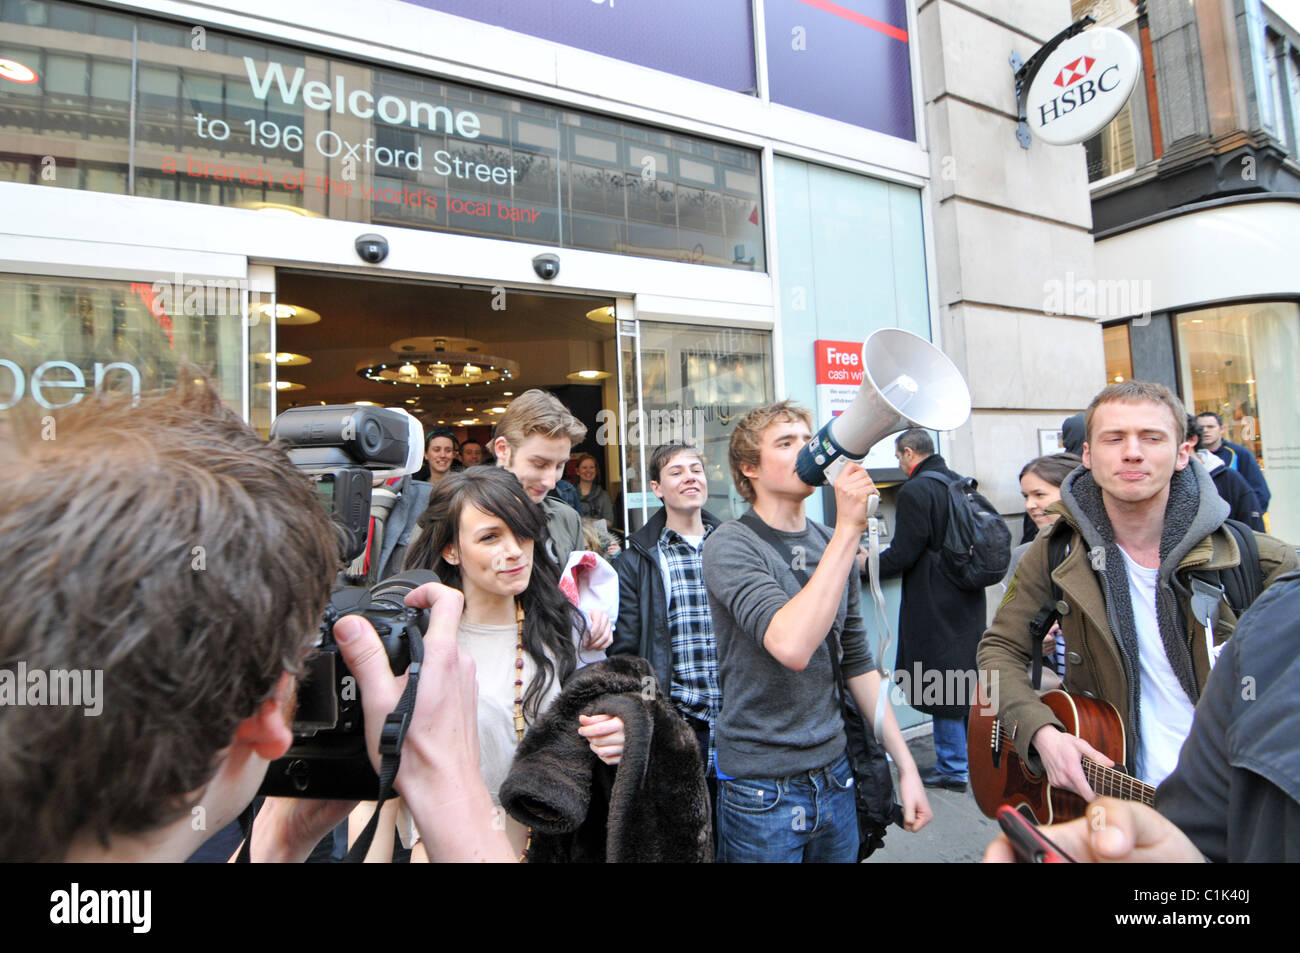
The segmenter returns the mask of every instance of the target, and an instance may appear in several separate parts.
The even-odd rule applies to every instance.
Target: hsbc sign
[[[1034,136],[1049,144],[1062,145],[1081,142],[1096,134],[1120,111],[1131,93],[1140,70],[1140,59],[1136,44],[1120,30],[1095,27],[1061,43],[1043,63],[1030,86],[1025,104],[1025,117]]]

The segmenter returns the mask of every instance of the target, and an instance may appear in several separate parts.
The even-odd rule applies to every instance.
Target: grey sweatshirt
[[[763,638],[774,616],[802,587],[781,556],[740,521],[723,523],[704,541],[703,567],[717,645],[722,707],[716,728],[717,762],[720,774],[738,778],[778,778],[819,768],[834,761],[845,749],[846,740],[827,642],[820,643],[803,672],[787,669],[764,649]],[[861,674],[874,666],[860,609],[861,590],[855,570],[847,576],[837,615],[843,654],[841,664],[845,679]],[[809,577],[815,572],[831,534],[827,527],[810,520],[802,533],[777,532],[797,559],[803,553]]]

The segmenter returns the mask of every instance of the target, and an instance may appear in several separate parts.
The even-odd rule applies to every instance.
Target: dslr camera
[[[359,688],[340,655],[333,633],[334,624],[346,614],[362,615],[378,632],[395,676],[404,673],[410,664],[410,640],[422,638],[428,626],[428,612],[405,606],[405,595],[424,583],[438,581],[433,572],[416,570],[382,581],[370,587],[336,585],[320,625],[316,650],[307,662],[307,674],[298,682],[298,702],[292,726],[294,741],[285,756],[271,763],[259,795],[352,800],[375,799],[380,783],[367,754]],[[423,441],[421,424],[404,411],[341,405],[290,409],[275,419],[270,435],[286,443],[290,460],[314,482],[320,501],[339,530],[341,561],[348,563],[364,551],[368,535],[372,484],[378,478],[414,472],[418,468]]]

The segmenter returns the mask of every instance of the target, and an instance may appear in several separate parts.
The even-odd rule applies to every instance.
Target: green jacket
[[[1052,573],[1067,607],[1060,623],[1066,651],[1066,687],[1073,692],[1107,701],[1116,708],[1128,732],[1135,731],[1130,713],[1130,694],[1119,646],[1112,634],[1103,586],[1089,559],[1089,544],[1080,528],[1083,521],[1067,492],[1075,471],[1063,487],[1063,500],[1048,509],[1062,515],[1050,531],[1040,534],[1021,559],[992,624],[980,642],[976,660],[983,679],[996,688],[995,701],[1004,724],[1015,726],[1015,748],[1033,771],[1041,771],[1041,762],[1028,746],[1036,731],[1048,723],[1064,729],[1031,687],[1027,672],[1034,646],[1029,623],[1052,594],[1048,577],[1049,539],[1059,533],[1071,533],[1068,553]],[[1228,569],[1241,563],[1237,543],[1220,518],[1218,527],[1195,543],[1180,558],[1173,574],[1181,584],[1175,590],[1184,627],[1192,616],[1187,584],[1191,571]],[[1257,533],[1264,586],[1297,567],[1296,550],[1279,539]],[[1203,689],[1210,670],[1202,621],[1192,621],[1187,635],[1198,689]],[[1237,618],[1224,598],[1213,632],[1216,645],[1231,637]],[[1131,762],[1134,746],[1130,737],[1126,752]]]

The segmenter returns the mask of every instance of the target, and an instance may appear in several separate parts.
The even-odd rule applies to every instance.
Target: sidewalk
[[[981,814],[968,788],[966,793],[927,788],[926,792],[935,818],[917,834],[911,834],[898,827],[891,827],[885,839],[885,846],[872,855],[867,863],[950,863],[979,862],[988,844],[1001,832],[997,823]],[[934,766],[935,758],[932,736],[928,734],[908,741],[913,757],[922,773]],[[897,786],[896,769],[893,775]]]

